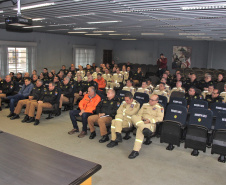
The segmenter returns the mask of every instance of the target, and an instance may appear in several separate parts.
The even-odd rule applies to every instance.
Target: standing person
[[[89,116],[93,114],[94,110],[96,110],[96,107],[101,100],[100,96],[96,94],[96,92],[95,87],[92,86],[88,88],[88,93],[84,95],[84,97],[79,103],[79,109],[81,110],[71,110],[69,114],[73,125],[73,129],[67,133],[70,135],[76,133],[74,132],[79,132],[79,128],[78,128],[76,116],[81,116],[82,118],[82,122],[83,126],[82,131],[78,136],[80,138],[85,137],[83,136],[87,135],[87,124],[88,124],[87,120]]]
[[[156,122],[159,122],[163,120],[164,114],[164,108],[158,103],[159,97],[158,99],[158,95],[152,95],[149,100],[149,103],[145,103],[139,111],[137,115],[133,115],[132,118],[132,122],[137,129],[136,133],[136,137],[133,150],[129,156],[128,157],[129,159],[133,159],[138,156],[143,142],[144,136],[150,138],[151,134],[155,132],[156,130]]]
[[[159,69],[158,74],[159,72],[159,76],[160,78],[167,69],[167,59],[162,52],[160,55],[160,57],[157,61],[157,65]]]
[[[117,111],[117,113],[114,120],[112,120],[111,129],[111,142],[106,145],[108,146],[106,147],[111,148],[118,145],[118,142],[122,142],[122,137],[121,133],[123,128],[130,127],[132,127],[132,123],[131,118],[133,115],[137,114],[140,108],[140,104],[135,100],[133,99],[133,95],[131,92],[127,92],[125,95],[125,100],[121,105]]]

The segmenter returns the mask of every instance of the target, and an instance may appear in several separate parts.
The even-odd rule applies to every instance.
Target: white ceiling
[[[44,27],[34,28],[34,32],[42,32],[62,34],[76,35],[88,37],[92,37],[112,39],[118,39],[129,38],[141,40],[152,39],[169,39],[204,40],[212,40],[223,41],[226,37],[226,1],[214,0],[190,0],[188,1],[182,0],[102,0],[21,0],[21,7],[45,3],[49,3],[54,2],[54,5],[43,7],[24,10],[21,10],[23,16],[26,16],[34,19],[37,18],[46,18],[43,20],[37,21],[33,21],[33,26],[42,26]],[[9,16],[14,16],[18,13],[14,10],[17,6],[13,5],[11,1],[4,2],[0,0],[0,12],[3,11],[0,15],[0,28],[4,28],[4,19]],[[210,6],[211,7],[200,10],[182,10],[181,7],[197,7]],[[121,21],[117,22],[92,24],[88,24],[88,22],[98,22],[101,21]],[[92,34],[97,33],[103,35],[86,35],[83,33],[67,33],[70,32],[87,32],[87,34]],[[222,5],[223,7],[215,9],[209,9],[214,6],[218,6]],[[81,28],[97,28],[95,29],[79,30]],[[109,32],[93,32],[96,31],[115,31],[111,33]],[[108,35],[110,34],[125,34],[123,35]],[[63,16],[63,18],[58,18]]]

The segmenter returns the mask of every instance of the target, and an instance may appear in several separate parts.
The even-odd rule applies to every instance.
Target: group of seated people
[[[107,131],[106,124],[111,125],[111,141],[107,145],[110,149],[123,140],[121,135],[122,128],[134,126],[137,128],[134,148],[129,157],[131,159],[137,157],[145,135],[148,139],[156,129],[156,122],[162,121],[164,116],[164,107],[158,103],[159,97],[158,95],[165,96],[169,102],[170,96],[174,91],[183,92],[187,101],[188,107],[192,99],[202,99],[210,103],[217,102],[226,102],[226,84],[223,92],[216,88],[218,83],[224,83],[223,74],[219,74],[217,81],[212,81],[211,75],[206,74],[203,80],[197,82],[195,73],[189,73],[188,77],[183,77],[180,71],[176,71],[175,75],[171,75],[168,69],[161,77],[159,84],[152,84],[152,78],[145,78],[140,67],[135,72],[131,72],[132,64],[123,65],[121,70],[113,61],[112,64],[102,64],[98,67],[88,64],[84,69],[80,64],[76,70],[73,63],[68,70],[64,64],[57,74],[53,69],[50,73],[46,67],[38,77],[36,70],[33,70],[32,75],[25,73],[23,78],[20,72],[15,77],[13,72],[6,76],[5,79],[0,79],[0,112],[2,109],[2,100],[9,101],[10,114],[7,116],[12,120],[20,118],[19,114],[24,106],[26,106],[24,113],[25,115],[22,121],[29,123],[34,122],[34,125],[38,125],[44,108],[52,108],[57,103],[57,109],[56,116],[60,116],[62,107],[65,103],[69,103],[73,98],[71,110],[69,114],[73,125],[73,129],[67,133],[70,135],[80,131],[77,122],[77,117],[81,117],[83,126],[78,138],[83,138],[87,133],[87,124],[90,129],[90,139],[94,139],[96,135],[94,124],[97,123],[100,128],[100,132],[102,137],[98,142],[103,143],[110,140]],[[144,93],[149,95],[149,103],[145,103],[142,107],[132,96],[137,92]],[[121,90],[128,91],[125,95],[123,103],[116,95],[117,91]],[[21,87],[18,92],[14,92],[19,83]],[[78,105],[77,109],[73,110],[74,105]]]

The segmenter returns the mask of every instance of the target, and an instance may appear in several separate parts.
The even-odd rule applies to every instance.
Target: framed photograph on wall
[[[182,46],[173,46],[173,50],[172,65],[172,69],[183,68],[190,68],[191,66],[191,59],[192,47]]]

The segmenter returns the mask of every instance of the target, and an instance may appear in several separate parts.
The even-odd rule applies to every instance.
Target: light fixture
[[[63,26],[76,25],[76,23],[70,23],[66,24],[59,24],[47,25],[52,27],[55,26]]]
[[[129,36],[131,34],[108,34],[111,36],[121,36],[124,35],[122,36],[128,35]]]
[[[184,36],[193,36],[191,35],[195,36],[200,35],[205,35],[205,33],[178,33],[179,35]]]
[[[88,32],[86,32],[67,32],[70,34],[84,34]]]
[[[24,10],[37,8],[44,7],[48,6],[55,5],[54,1],[53,3],[45,3],[33,5],[21,7],[21,10]],[[16,8],[12,9],[15,10],[19,10]]]
[[[0,13],[3,13],[3,10],[0,10]]]
[[[5,24],[5,22],[0,22],[0,24]]]
[[[45,18],[36,18],[32,19],[32,21],[38,21],[45,20]]]
[[[62,16],[55,17],[58,18],[64,18],[75,17],[86,16],[95,15],[95,13],[88,13],[84,14],[74,14]]]
[[[140,34],[145,36],[146,35],[158,36],[159,35],[164,35],[164,33],[142,33]]]
[[[84,35],[88,35],[99,36],[104,34],[86,34]]]
[[[218,5],[213,5],[199,6],[195,6],[181,7],[181,10],[185,11],[196,10],[201,10],[216,9],[225,9],[226,8],[226,4],[220,4]]]
[[[68,29],[56,29],[52,30],[46,30],[49,31],[61,31],[70,30]]]
[[[126,40],[131,41],[136,40],[138,39],[129,39],[125,38],[120,40]]]
[[[43,26],[29,26],[25,27],[22,27],[26,29],[29,28],[36,28],[45,27]]]
[[[87,24],[101,24],[108,23],[112,23],[123,22],[121,21],[101,21],[97,22],[87,22]]]
[[[116,31],[92,31],[95,33],[114,33]]]
[[[164,9],[156,8],[152,8],[154,9],[134,9],[119,11],[113,11],[113,13],[125,13],[138,12],[154,11],[160,11]]]
[[[93,30],[98,28],[73,28],[73,30]]]

